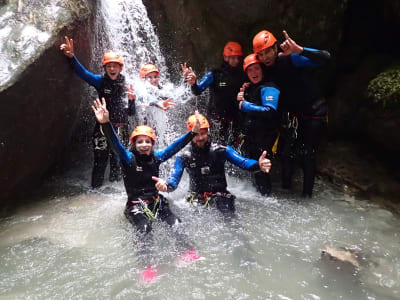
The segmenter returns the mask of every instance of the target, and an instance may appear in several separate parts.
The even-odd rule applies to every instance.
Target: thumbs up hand
[[[270,160],[266,158],[267,152],[265,151],[264,150],[259,159],[259,166],[262,172],[266,173],[270,173],[269,172],[271,168],[271,162]]]

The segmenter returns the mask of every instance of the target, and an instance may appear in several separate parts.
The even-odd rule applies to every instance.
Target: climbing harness
[[[149,201],[139,198],[136,200],[130,202],[134,204],[132,211],[135,214],[141,213],[145,215],[145,216],[149,221],[153,221],[157,218],[158,214],[158,210],[157,208],[158,204],[161,208],[161,201],[159,196],[158,196],[151,199],[155,202],[152,210],[149,209],[148,205]],[[135,204],[140,204],[139,208],[135,206],[137,205]]]

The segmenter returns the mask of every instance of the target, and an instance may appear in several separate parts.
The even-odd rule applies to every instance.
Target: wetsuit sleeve
[[[165,149],[161,150],[154,151],[155,156],[158,160],[162,162],[165,161],[174,155],[178,152],[183,148],[191,141],[195,134],[191,130],[184,135],[176,140],[171,144],[167,147]]]
[[[243,169],[245,169],[251,171],[256,171],[260,170],[259,166],[258,161],[252,159],[246,158],[237,153],[232,147],[228,146],[227,145],[225,152],[226,159],[233,164]]]
[[[268,86],[263,88],[262,87],[261,94],[262,106],[254,104],[248,101],[244,100],[242,103],[241,107],[241,111],[248,113],[257,114],[257,115],[261,113],[262,114],[266,112],[268,112],[272,110],[276,111],[278,106],[279,97],[280,91],[274,87]]]
[[[290,55],[292,62],[295,67],[319,66],[321,66],[327,63],[330,59],[330,54],[328,51],[324,50],[320,50],[309,48],[305,48],[304,46],[302,54],[298,54],[294,53]]]
[[[129,151],[126,150],[118,138],[110,122],[103,124],[101,124],[101,128],[108,141],[111,146],[112,150],[119,156],[124,163],[129,164],[131,163],[133,154]]]
[[[73,58],[71,58],[72,65],[76,74],[82,79],[92,86],[96,88],[96,89],[100,89],[103,80],[101,75],[91,73],[83,67],[76,57],[75,55]]]
[[[184,169],[184,165],[181,157],[177,157],[174,164],[171,175],[169,177],[167,180],[168,190],[168,192],[174,191],[177,187],[181,179]]]
[[[192,85],[191,89],[194,95],[199,95],[213,83],[214,79],[212,72],[207,72],[202,78],[198,84],[196,83]]]

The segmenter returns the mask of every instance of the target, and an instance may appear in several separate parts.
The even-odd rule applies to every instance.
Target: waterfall
[[[175,98],[172,102],[182,104],[192,97],[189,90],[182,81],[176,86],[170,82],[170,76],[167,69],[164,57],[160,49],[159,41],[142,0],[100,0],[97,6],[96,21],[92,43],[94,45],[92,57],[102,57],[105,51],[112,50],[120,53],[124,60],[124,68],[122,72],[125,76],[128,84],[132,84],[134,89],[135,93],[146,94],[150,94],[149,87],[139,76],[139,70],[143,64],[152,63],[160,70],[160,83],[163,88],[162,91],[155,91],[164,96]],[[176,131],[170,127],[176,124],[170,124],[169,119],[174,119],[177,114],[182,108],[174,108],[167,112],[162,111],[156,107],[151,107],[139,101],[136,102],[137,111],[135,121],[131,121],[131,125],[139,125],[143,123],[143,116],[145,110],[151,114],[153,121],[152,126],[156,128],[158,146],[164,146],[177,136]]]

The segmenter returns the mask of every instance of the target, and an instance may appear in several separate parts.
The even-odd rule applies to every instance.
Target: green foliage
[[[372,99],[376,103],[381,103],[384,108],[391,106],[396,106],[400,104],[400,63],[395,63],[397,64],[392,65],[369,82],[367,89],[367,96]]]

